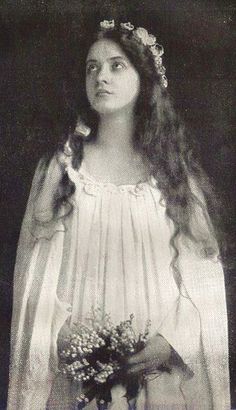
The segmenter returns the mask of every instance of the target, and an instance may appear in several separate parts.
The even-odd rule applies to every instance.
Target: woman
[[[96,35],[92,39],[87,35],[79,65],[86,67],[86,81],[77,73],[80,90],[77,103],[76,122],[70,132],[63,150],[59,150],[50,161],[40,161],[35,175],[20,239],[15,274],[14,307],[12,330],[12,361],[9,394],[8,409],[75,409],[79,387],[57,375],[58,355],[57,350],[65,335],[77,320],[85,322],[93,306],[100,306],[117,323],[133,314],[135,331],[142,332],[147,319],[151,320],[150,338],[145,349],[128,359],[130,374],[144,373],[145,384],[137,399],[136,409],[180,409],[225,410],[230,408],[229,392],[227,338],[227,321],[223,272],[218,256],[219,252],[215,233],[207,212],[205,194],[211,205],[211,192],[206,178],[197,163],[190,156],[184,136],[184,131],[170,103],[166,89],[167,81],[162,63],[163,49],[144,28],[135,29],[129,22],[115,26],[114,21],[103,21]],[[112,409],[129,408],[120,385],[112,390]],[[163,364],[169,364],[170,372],[163,371],[151,376]],[[88,405],[89,409],[95,408],[93,402]]]

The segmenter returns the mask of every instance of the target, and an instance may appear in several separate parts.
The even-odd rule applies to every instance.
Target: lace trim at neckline
[[[86,171],[80,167],[77,171],[71,166],[67,166],[67,172],[70,180],[76,184],[76,182],[83,182],[86,193],[94,194],[103,190],[106,190],[110,192],[130,192],[136,195],[140,195],[141,193],[156,187],[156,179],[151,175],[147,181],[139,182],[135,184],[125,184],[117,185],[113,183],[107,182],[102,182],[98,181]]]

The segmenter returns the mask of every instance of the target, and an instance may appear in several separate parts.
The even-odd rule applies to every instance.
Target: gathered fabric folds
[[[173,367],[170,373],[164,372],[153,377],[147,377],[145,384],[137,400],[137,409],[190,410],[230,410],[229,393],[227,335],[227,321],[223,271],[218,259],[205,259],[192,247],[180,239],[178,264],[182,282],[177,282],[171,267],[173,251],[170,245],[170,239],[173,233],[173,225],[166,215],[164,202],[153,178],[139,184],[117,186],[113,184],[97,182],[87,171],[83,163],[79,170],[74,170],[71,165],[67,167],[68,176],[75,185],[75,192],[70,199],[73,211],[44,228],[34,229],[33,205],[38,186],[42,183],[44,168],[41,163],[36,173],[22,230],[16,265],[12,330],[12,354],[8,406],[8,410],[76,409],[76,397],[82,387],[64,379],[58,372],[57,336],[65,322],[71,327],[78,322],[87,324],[92,309],[98,307],[110,315],[114,324],[127,319],[134,313],[133,327],[136,333],[143,332],[147,321],[151,321],[150,336],[160,333],[180,356],[183,366]],[[128,408],[121,385],[112,390],[113,401],[110,407],[115,410]],[[87,408],[92,409],[96,408],[92,401]]]

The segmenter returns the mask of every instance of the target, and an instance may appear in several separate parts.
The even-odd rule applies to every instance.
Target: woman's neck
[[[97,137],[95,141],[84,145],[84,164],[89,173],[98,181],[120,185],[123,184],[134,184],[146,180],[149,175],[149,168],[143,159],[140,153],[136,151],[133,145],[133,135],[135,128],[134,115],[129,115],[128,109],[125,114],[117,113],[106,115],[100,115],[100,118]]]
[[[128,111],[125,113],[110,113],[105,115],[101,115],[99,123],[97,139],[97,144],[104,149],[108,151],[115,151],[122,152],[133,151],[133,142],[132,142],[135,124],[134,119],[134,115]]]

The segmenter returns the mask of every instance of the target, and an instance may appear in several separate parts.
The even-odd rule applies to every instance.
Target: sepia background
[[[66,119],[64,84],[69,75],[71,51],[76,52],[76,38],[83,31],[89,22],[93,25],[104,19],[117,18],[124,22],[131,21],[134,25],[144,27],[157,37],[159,43],[164,45],[169,90],[175,102],[176,108],[185,122],[190,134],[199,144],[200,161],[212,180],[221,201],[222,222],[226,235],[227,249],[222,253],[227,263],[225,271],[229,319],[230,358],[232,404],[236,408],[236,318],[234,314],[236,310],[236,274],[233,262],[234,244],[236,238],[234,201],[235,195],[235,145],[234,96],[236,80],[234,63],[235,35],[233,28],[235,13],[233,2],[228,0],[99,0],[95,3],[91,0],[2,0],[0,7],[0,147],[0,184],[1,188],[0,233],[0,409],[5,409],[8,378],[9,347],[13,273],[16,248],[21,223],[35,167],[42,154],[61,135]]]

